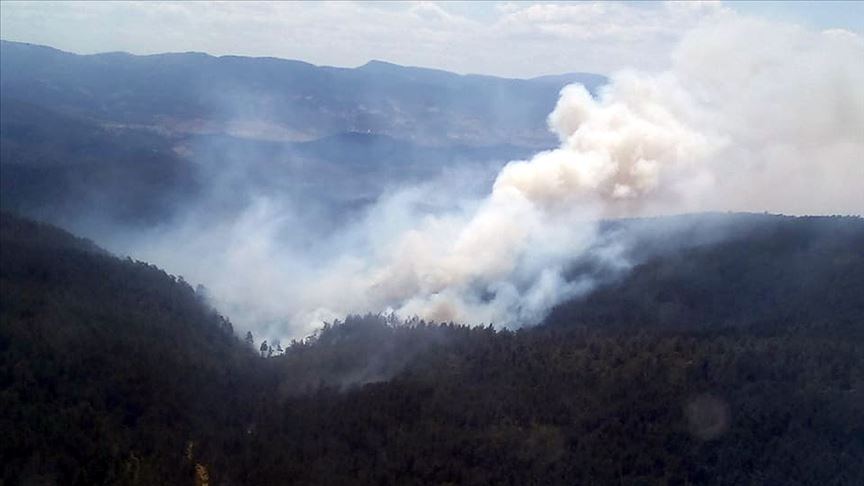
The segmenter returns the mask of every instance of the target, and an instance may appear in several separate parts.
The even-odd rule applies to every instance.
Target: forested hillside
[[[3,484],[192,484],[206,476],[212,484],[860,484],[864,479],[864,313],[862,307],[864,222],[859,218],[792,218],[765,216],[711,219],[687,226],[668,218],[611,222],[606,229],[667,226],[665,235],[692,233],[687,244],[666,244],[655,234],[646,233],[638,249],[643,258],[631,271],[607,282],[586,298],[559,306],[545,325],[515,332],[376,316],[348,317],[268,358],[234,336],[230,325],[185,282],[145,263],[120,260],[58,229],[3,214],[1,227],[0,425]]]
[[[254,376],[248,372],[252,353],[240,347],[228,321],[203,304],[190,285],[146,263],[119,260],[91,244],[52,227],[19,219],[3,213],[0,223],[0,320],[0,437],[0,461],[3,465],[4,484],[130,484],[135,477],[140,484],[184,484],[183,458],[174,450],[187,440],[219,423],[240,419],[233,414],[249,396],[243,385]]]
[[[829,330],[861,336],[864,331],[864,222],[860,217],[792,217],[758,214],[714,213],[606,222],[603,231],[607,234],[619,234],[628,240],[630,259],[638,264],[625,274],[626,278],[613,280],[595,291],[587,299],[569,301],[558,306],[545,321],[550,326],[571,326],[575,323],[596,326],[610,326],[642,329],[659,327],[682,330],[732,328],[751,331],[773,329],[784,331],[797,323],[806,327],[822,325]]]

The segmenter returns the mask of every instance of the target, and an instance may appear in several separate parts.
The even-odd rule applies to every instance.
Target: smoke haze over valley
[[[207,287],[214,304],[255,335],[285,338],[306,336],[322,323],[351,313],[388,312],[434,320],[515,327],[539,323],[554,305],[592,290],[597,282],[633,266],[631,235],[598,233],[600,219],[702,211],[764,211],[789,214],[860,214],[864,205],[864,40],[850,32],[821,32],[725,13],[689,31],[671,54],[671,69],[658,72],[623,70],[608,77],[577,75],[527,81],[474,77],[375,63],[353,70],[321,68],[294,62],[185,55],[134,57],[124,55],[76,56],[33,46],[3,42],[4,146],[24,148],[3,158],[4,191],[10,204],[83,232],[117,253],[153,261]],[[154,180],[125,214],[111,214],[122,195],[109,193],[120,175],[99,175],[106,183],[88,186],[69,175],[54,184],[84,184],[83,194],[93,202],[70,213],[62,194],[48,205],[38,187],[28,194],[25,181],[46,168],[28,148],[28,137],[46,136],[28,129],[29,105],[47,99],[59,132],[69,131],[69,144],[81,144],[81,134],[129,137],[123,149],[139,159],[130,164],[168,164]],[[138,83],[129,73],[162,65],[178,74],[211,69],[215,81],[187,79],[187,91],[155,92],[155,102],[134,97],[166,81],[107,97],[113,87]],[[115,79],[96,92],[94,73],[107,68]],[[589,258],[596,263],[591,274],[572,273],[573,266]],[[549,130],[558,140],[558,148],[542,135],[546,112]],[[45,74],[66,85],[44,84]],[[345,92],[338,83],[365,88]],[[144,144],[162,148],[155,157]],[[254,92],[256,83],[272,83]]]
[[[0,10],[0,438],[0,486],[42,484],[131,485],[712,484],[864,485],[864,12],[861,2],[22,2],[3,0]]]

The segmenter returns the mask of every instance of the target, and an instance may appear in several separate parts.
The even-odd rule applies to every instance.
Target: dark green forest
[[[516,331],[370,315],[336,321],[268,358],[234,333],[231,323],[208,305],[204,296],[181,278],[146,263],[116,257],[57,228],[3,213],[0,224],[0,485],[192,484],[439,484],[689,484],[850,485],[864,482],[864,220],[852,217],[786,217],[763,215],[717,215],[604,222],[604,232],[631,231],[638,264],[628,271],[606,279],[589,295],[560,304],[541,325]],[[572,274],[592,271],[589,264],[576,264]]]

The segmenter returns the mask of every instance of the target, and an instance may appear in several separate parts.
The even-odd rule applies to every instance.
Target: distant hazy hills
[[[315,66],[304,62],[268,58],[218,57],[195,53],[138,56],[122,53],[77,55],[42,46],[4,41],[0,45],[0,201],[2,207],[68,226],[81,218],[151,224],[205,199],[211,207],[242,207],[247,199],[274,190],[282,197],[318,206],[326,214],[342,214],[345,207],[357,208],[377,197],[386,188],[434,178],[449,168],[473,171],[474,185],[484,185],[496,166],[556,144],[544,121],[563,86],[575,80],[595,89],[605,78],[587,73],[516,80],[407,67],[376,61],[354,69]]]
[[[63,222],[99,211],[102,217],[125,222],[152,221],[167,217],[200,188],[199,178],[191,161],[178,156],[171,148],[176,141],[151,131],[107,128],[95,121],[66,114],[41,106],[4,97],[0,114],[0,206],[42,219]]]
[[[118,223],[148,224],[170,218],[174,213],[204,200],[223,209],[242,207],[250,197],[278,193],[278,198],[304,202],[307,209],[314,205],[324,212],[340,215],[344,207],[358,207],[375,199],[385,188],[429,179],[452,167],[471,172],[479,177],[491,177],[494,168],[510,159],[530,156],[534,149],[505,144],[489,146],[457,145],[425,146],[383,135],[360,133],[341,133],[305,142],[269,141],[215,134],[184,134],[109,125],[76,113],[65,113],[49,107],[6,97],[4,91],[0,116],[0,207],[68,226],[83,217]],[[484,187],[487,181],[478,179],[474,184]]]
[[[544,119],[554,106],[560,88],[572,82],[581,82],[592,90],[605,82],[604,76],[578,73],[524,80],[475,75],[461,75],[439,70],[405,67],[374,60],[359,68],[334,68],[281,59],[228,56],[216,57],[200,53],[185,53],[139,56],[122,53],[77,55],[42,46],[2,40],[0,51],[0,86],[3,97],[46,106],[68,113],[122,125],[142,125],[179,133],[215,133],[271,140],[307,140],[345,132],[368,132],[430,144],[461,143],[487,145],[505,142],[518,145],[543,146],[551,141]]]

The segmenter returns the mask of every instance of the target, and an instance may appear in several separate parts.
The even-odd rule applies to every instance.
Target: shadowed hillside
[[[571,326],[576,323],[592,326],[621,326],[631,329],[657,328],[703,330],[734,328],[750,331],[772,329],[784,332],[796,324],[821,325],[839,332],[862,336],[864,307],[864,220],[856,217],[793,217],[733,213],[696,215],[616,221],[605,224],[604,232],[629,241],[629,257],[638,264],[623,277],[602,286],[585,299],[573,300],[559,305],[545,321],[548,326]]]
[[[703,235],[702,241],[664,250],[641,244],[646,261],[585,299],[560,306],[546,326],[515,332],[367,316],[330,324],[310,338],[287,345],[284,353],[254,350],[234,336],[228,323],[182,280],[144,263],[119,260],[61,230],[3,214],[0,226],[0,319],[0,429],[4,484],[194,484],[195,476],[205,470],[212,484],[859,484],[864,477],[861,459],[864,454],[864,342],[861,331],[861,220],[857,218],[792,218],[756,216],[699,220],[698,226],[670,218],[616,222],[610,226],[668,225]]]
[[[244,385],[253,375],[247,372],[252,353],[242,348],[227,320],[208,307],[185,282],[145,263],[119,260],[86,241],[52,227],[14,218],[3,212],[0,222],[0,256],[2,292],[0,339],[0,435],[4,436],[0,450],[5,484],[184,484],[174,476],[184,476],[185,466],[178,451],[183,443],[215,424],[237,420],[238,403],[250,396]]]

